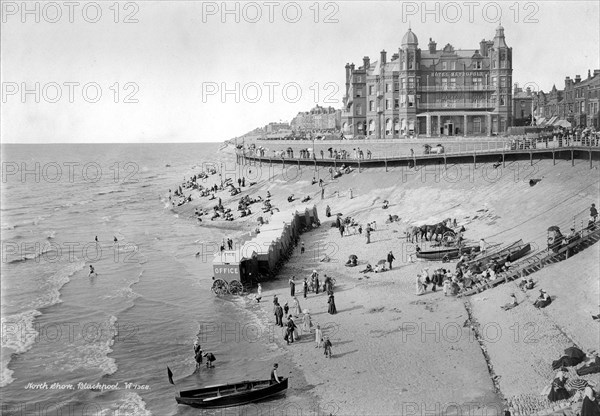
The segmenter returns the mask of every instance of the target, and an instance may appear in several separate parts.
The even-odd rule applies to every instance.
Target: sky
[[[600,1],[544,1],[540,2],[466,1],[447,2],[397,1],[321,1],[208,2],[196,1],[86,1],[26,2],[1,0],[2,18],[0,38],[2,99],[0,114],[0,137],[3,143],[194,142],[214,142],[232,138],[273,121],[290,121],[298,112],[311,110],[316,104],[341,108],[345,85],[345,63],[362,64],[363,55],[376,61],[384,48],[390,56],[397,51],[409,26],[418,37],[420,49],[426,49],[430,36],[441,49],[449,42],[457,49],[477,49],[481,39],[492,40],[499,22],[504,26],[507,45],[513,48],[513,81],[536,90],[563,89],[565,76],[587,76],[588,70],[600,69]]]

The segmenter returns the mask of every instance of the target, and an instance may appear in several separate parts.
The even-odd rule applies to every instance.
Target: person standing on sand
[[[281,307],[278,302],[275,306],[275,309],[276,325],[283,327],[282,318],[284,313],[282,307]]]
[[[416,278],[416,295],[421,295],[425,293],[424,285],[421,279],[421,275],[419,273]]]
[[[389,251],[388,255],[387,256],[387,260],[389,264],[389,268],[391,271],[392,267],[392,264],[395,259],[395,257],[393,255],[392,251]]]
[[[260,283],[258,283],[257,294],[256,299],[257,303],[260,303],[260,301],[262,298],[262,287]]]
[[[321,328],[319,324],[317,324],[315,331],[315,344],[316,342],[315,348],[320,348],[322,344],[323,338],[323,334]]]
[[[286,302],[283,307],[283,311],[285,316],[287,316],[289,312],[289,309],[288,302]]]
[[[343,238],[344,234],[345,227],[344,224],[340,224],[339,229],[341,237]]]
[[[325,191],[324,187],[322,188],[321,189],[321,197],[322,201],[324,199],[324,195]]]
[[[329,294],[328,302],[329,306],[328,309],[328,313],[333,315],[337,313],[337,311],[334,299],[334,295],[332,293],[330,296]]]
[[[302,312],[301,309],[298,299],[295,297],[293,298],[294,304],[294,313],[296,317],[300,316]]]
[[[304,312],[303,319],[303,325],[302,329],[304,333],[310,333],[310,328],[311,330],[312,324],[311,317],[308,309],[306,309],[302,312]]]
[[[271,372],[270,381],[271,384],[278,383],[280,383],[280,380],[277,374],[278,363],[275,363]]]
[[[365,232],[366,238],[366,244],[369,244],[370,242],[371,230],[370,225],[367,225]]]
[[[315,274],[314,282],[315,284],[315,293],[318,294],[319,292],[319,283],[318,274]]]
[[[307,298],[308,286],[307,278],[305,276],[303,283],[303,294],[305,299]]]
[[[327,359],[332,357],[332,344],[328,337],[325,338],[324,347],[324,353]]]
[[[289,279],[290,291],[290,296],[293,298],[295,295],[295,276],[291,276],[293,277]]]
[[[480,251],[483,255],[486,251],[487,244],[483,238],[481,238],[479,242]]]
[[[303,241],[301,244],[301,254],[304,254],[305,250],[305,244]]]

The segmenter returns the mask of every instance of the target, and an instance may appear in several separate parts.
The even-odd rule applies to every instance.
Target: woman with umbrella
[[[337,313],[337,311],[334,299],[334,295],[332,294],[330,294],[328,300],[328,305],[329,305],[328,309],[328,313],[333,315]]]

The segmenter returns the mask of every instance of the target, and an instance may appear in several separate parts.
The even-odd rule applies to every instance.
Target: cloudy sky
[[[481,38],[492,39],[500,17],[509,47],[513,47],[513,81],[538,89],[563,88],[565,76],[587,76],[588,69],[599,68],[600,18],[598,1],[576,2],[439,2],[294,2],[276,1],[231,3],[190,1],[75,2],[22,2],[2,0],[1,37],[2,106],[0,123],[2,142],[175,142],[220,141],[234,137],[272,121],[289,121],[300,111],[307,111],[316,104],[340,107],[344,86],[344,65],[349,61],[361,66],[363,55],[377,61],[382,48],[391,56],[398,48],[410,24],[423,50],[431,36],[440,48],[450,42],[455,48],[476,49]]]

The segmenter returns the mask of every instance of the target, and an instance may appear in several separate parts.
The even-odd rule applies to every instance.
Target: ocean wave
[[[7,264],[11,264],[24,262],[30,260],[35,260],[47,254],[55,255],[57,252],[56,248],[52,246],[44,246],[36,252],[28,254],[22,255],[20,257],[9,259],[9,256],[7,256],[6,261]],[[49,258],[55,258],[54,255]],[[49,238],[54,238],[52,237],[46,237]]]
[[[3,230],[13,230],[17,228],[26,226],[30,225],[34,225],[36,226],[42,221],[48,217],[40,216],[39,216],[36,218],[31,220],[23,221],[15,224],[9,225],[11,224],[3,224],[0,229]]]
[[[35,329],[33,324],[35,317],[42,314],[37,310],[29,310],[21,313],[1,318],[2,333],[1,338],[2,358],[0,378],[0,387],[3,387],[15,381],[12,377],[13,371],[8,368],[13,354],[21,354],[31,349],[39,333]]]
[[[118,190],[105,191],[96,193],[96,195],[102,196],[103,195],[108,195],[116,193],[122,193],[126,191],[124,190],[116,189]]]
[[[43,289],[47,290],[33,302],[33,307],[40,308],[51,306],[62,302],[60,298],[60,291],[63,286],[70,281],[70,277],[85,267],[85,262],[82,260],[70,263],[55,273],[43,283]]]
[[[104,409],[99,413],[102,416],[120,415],[127,416],[150,416],[153,414],[145,407],[146,404],[140,395],[134,392],[128,391],[124,392],[125,397],[119,402],[113,404],[110,408]]]
[[[52,363],[59,371],[75,371],[79,369],[93,370],[97,369],[101,370],[103,374],[110,375],[116,372],[118,368],[115,359],[108,356],[112,351],[112,347],[118,334],[117,319],[115,316],[110,316],[109,321],[91,329],[71,344],[56,357]]]

